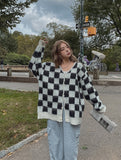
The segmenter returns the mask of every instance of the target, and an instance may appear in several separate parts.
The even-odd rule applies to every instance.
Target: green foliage
[[[121,39],[117,41],[116,44],[117,46],[121,47]]]
[[[107,64],[108,68],[108,70],[114,71],[116,67],[116,63],[120,64],[119,65],[119,67],[121,67],[120,63],[121,65],[121,50],[120,41],[118,41],[117,44],[115,44],[112,48],[108,49],[105,50],[104,53],[106,55],[105,62]]]
[[[7,32],[0,36],[0,43],[2,47],[2,48],[6,50],[6,52],[16,52],[17,50],[17,42],[15,38],[11,32],[10,34],[7,30]]]
[[[16,52],[17,50],[18,45],[17,41],[11,32],[10,34],[9,31],[6,31],[6,32],[0,35],[0,58],[3,58],[4,59],[7,53],[10,52]]]
[[[18,36],[23,35],[22,33],[18,31],[14,31],[13,33],[13,37],[16,39]]]
[[[84,16],[89,16],[89,20],[93,26],[95,26],[97,30],[97,35],[92,38],[89,44],[89,46],[97,48],[102,48],[102,46],[109,45],[113,43],[114,39],[116,36],[121,37],[121,22],[120,24],[121,18],[121,1],[119,0],[114,0],[116,1],[110,0],[106,0],[108,1],[102,0],[85,0],[84,3]],[[72,6],[72,9],[75,20],[76,21],[79,19],[80,15],[80,0],[75,0],[75,4],[76,5]]]
[[[0,59],[3,58],[4,58],[4,57],[7,53],[5,49],[1,46],[1,43],[0,46]]]
[[[23,16],[24,16],[24,9],[29,7],[30,4],[34,2],[37,2],[37,0],[30,0],[23,2],[19,2],[16,0],[0,0],[0,31],[5,32],[8,28],[12,28],[16,26],[16,24],[20,23],[20,17]]]
[[[108,67],[108,71],[115,71],[116,68],[116,64],[110,64]]]
[[[50,30],[52,31],[52,36],[49,40],[49,42],[46,47],[45,52],[45,58],[47,57],[51,57],[51,53],[52,47],[55,42],[55,41],[59,40],[63,40],[67,41],[70,45],[76,57],[77,55],[78,57],[79,49],[79,36],[76,31],[72,28],[68,27],[69,26],[54,23],[50,23],[47,26],[49,29]]]
[[[84,0],[84,13],[83,11],[84,17],[82,18],[85,18],[85,16],[89,16],[89,22],[92,24],[90,25],[96,27],[97,33],[95,34],[97,35],[90,38],[88,38],[88,42],[84,37],[84,54],[87,55],[89,60],[91,60],[91,51],[94,50],[100,51],[106,55],[106,57],[104,61],[107,64],[108,70],[115,71],[116,65],[116,63],[118,63],[120,68],[121,64],[121,40],[120,40],[114,45],[116,37],[120,37],[121,39],[121,22],[120,24],[121,18],[121,1],[119,0],[106,0],[108,1],[102,0],[103,1],[97,0]],[[80,18],[80,0],[75,0],[75,4],[72,7],[72,11],[76,22],[78,22]],[[109,49],[105,49],[108,45]]]
[[[32,35],[24,35],[20,32],[16,31],[13,33],[6,32],[6,34],[4,34],[0,35],[0,58],[3,58],[5,64],[16,64],[27,65],[37,45],[40,38],[46,37],[48,41],[48,44],[46,45],[44,57],[43,61],[51,61],[51,53],[52,47],[55,42],[56,41],[62,39],[68,42],[70,45],[75,55],[77,58],[80,51],[80,47],[79,36],[77,32],[72,28],[59,24],[59,25],[55,23],[50,23],[52,24],[48,24],[49,30],[51,30],[52,36],[47,33],[48,32],[43,32],[39,35],[38,36]],[[101,42],[97,40],[96,42],[92,41],[88,42],[84,41],[84,55],[88,55],[87,56],[90,61],[92,59],[92,55],[91,50],[96,50],[105,54],[106,56],[105,60],[104,61],[107,65],[108,66],[108,70],[115,70],[116,66],[116,63],[118,63],[120,68],[121,66],[121,40],[117,41],[118,42],[109,49],[105,49],[101,50]]]
[[[119,67],[121,72],[121,62],[119,62]]]
[[[80,49],[79,37],[76,31],[74,30],[70,30],[72,29],[68,30],[64,33],[66,34],[63,34],[62,39],[63,39],[69,43],[76,57],[77,56],[78,58],[78,54]]]
[[[48,33],[46,32],[42,32],[39,36],[31,35],[25,35],[15,32],[17,33],[13,33],[16,37],[17,42],[18,44],[17,53],[20,54],[24,54],[30,57],[31,57],[40,39],[46,37],[48,40]]]
[[[18,64],[23,65],[27,65],[30,59],[27,55],[22,55],[14,53],[8,53],[5,58],[4,61],[5,64],[14,65]]]
[[[17,53],[20,54],[25,54],[30,57],[34,51],[34,50],[37,45],[40,38],[40,36],[36,36],[26,35],[20,35],[16,37],[18,44]]]

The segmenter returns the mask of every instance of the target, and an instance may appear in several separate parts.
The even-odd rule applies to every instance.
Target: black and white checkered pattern
[[[39,86],[38,110],[38,118],[41,119],[43,118],[55,120],[61,122],[62,120],[62,112],[64,108],[65,110],[65,120],[70,123],[75,125],[81,123],[82,112],[84,109],[84,97],[93,105],[96,110],[99,110],[103,108],[103,105],[99,98],[97,91],[95,90],[89,77],[87,72],[81,63],[79,63],[75,62],[74,66],[71,69],[71,70],[66,73],[63,72],[61,68],[55,68],[55,67],[54,63],[50,62],[41,63],[41,60],[43,56],[44,47],[40,44],[39,44],[32,57],[29,64],[29,68],[32,70],[34,75],[38,78]]]

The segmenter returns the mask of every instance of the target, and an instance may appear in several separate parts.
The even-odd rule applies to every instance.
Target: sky
[[[46,27],[47,24],[51,22],[55,22],[58,24],[67,25],[71,27],[75,27],[75,23],[71,8],[71,7],[74,3],[74,0],[37,0],[39,1],[30,5],[30,8],[25,9],[25,16],[20,18],[21,19],[21,23],[16,26],[13,30],[11,30],[12,32],[16,30],[23,33],[24,34],[28,34],[37,35],[44,31],[45,31],[49,32],[47,28]],[[23,1],[25,0],[20,0]]]

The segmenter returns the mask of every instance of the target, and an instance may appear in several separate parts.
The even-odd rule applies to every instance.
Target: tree
[[[37,2],[37,0],[28,0],[24,2],[19,2],[16,0],[0,0],[0,30],[1,32],[5,31],[9,28],[11,28],[11,29],[16,26],[16,24],[20,23],[20,17],[23,16],[24,16],[24,9],[29,7],[30,4],[34,2]]]
[[[112,48],[108,49],[105,50],[104,53],[106,56],[105,61],[107,65],[109,70],[115,70],[116,66],[116,63],[118,63],[121,70],[121,40],[117,41],[117,43],[115,45],[114,44]]]
[[[16,38],[21,35],[24,35],[22,33],[18,31],[14,31],[13,33],[13,37]]]
[[[47,24],[47,28],[52,31],[52,35],[53,37],[57,35],[55,34],[61,33],[59,34],[64,34],[68,29],[72,29],[70,27],[66,25],[58,24],[55,22],[50,22],[52,23]]]
[[[17,38],[18,48],[17,49],[17,53],[22,55],[23,54],[27,55],[27,56],[31,57],[31,56],[33,53],[37,45],[40,38],[40,36],[28,35],[19,35]]]
[[[0,56],[3,57],[5,56],[7,52],[16,52],[17,50],[17,42],[15,38],[12,33],[9,33],[8,31],[2,35],[0,35]]]
[[[113,44],[116,37],[120,37],[121,38],[121,1],[119,0],[84,0],[84,16],[88,15],[89,17],[89,21],[91,21],[92,25],[96,26],[97,32],[96,36],[92,38],[90,43],[89,45],[94,47],[97,48],[102,48],[102,46]],[[79,19],[79,14],[80,10],[79,1],[81,0],[76,0],[76,2],[74,6],[72,6],[73,14],[76,21]]]
[[[79,49],[79,37],[77,33],[74,29],[69,27],[65,25],[53,23],[49,23],[47,26],[52,33],[53,37],[52,35],[50,39],[49,37],[49,42],[46,47],[45,52],[45,58],[51,57],[51,53],[52,47],[55,42],[55,41],[63,39],[61,40],[63,40],[67,41],[70,45],[76,57],[77,55],[78,57]]]
[[[0,43],[0,59],[6,57],[4,56],[8,53],[7,52],[1,45]]]

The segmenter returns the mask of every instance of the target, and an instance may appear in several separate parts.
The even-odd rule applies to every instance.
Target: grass
[[[31,135],[39,131],[47,126],[47,121],[45,120],[38,120],[37,117],[37,107],[38,93],[36,92],[30,92],[16,91],[4,89],[0,89],[0,150],[6,149],[6,148],[11,146],[17,143]]]

